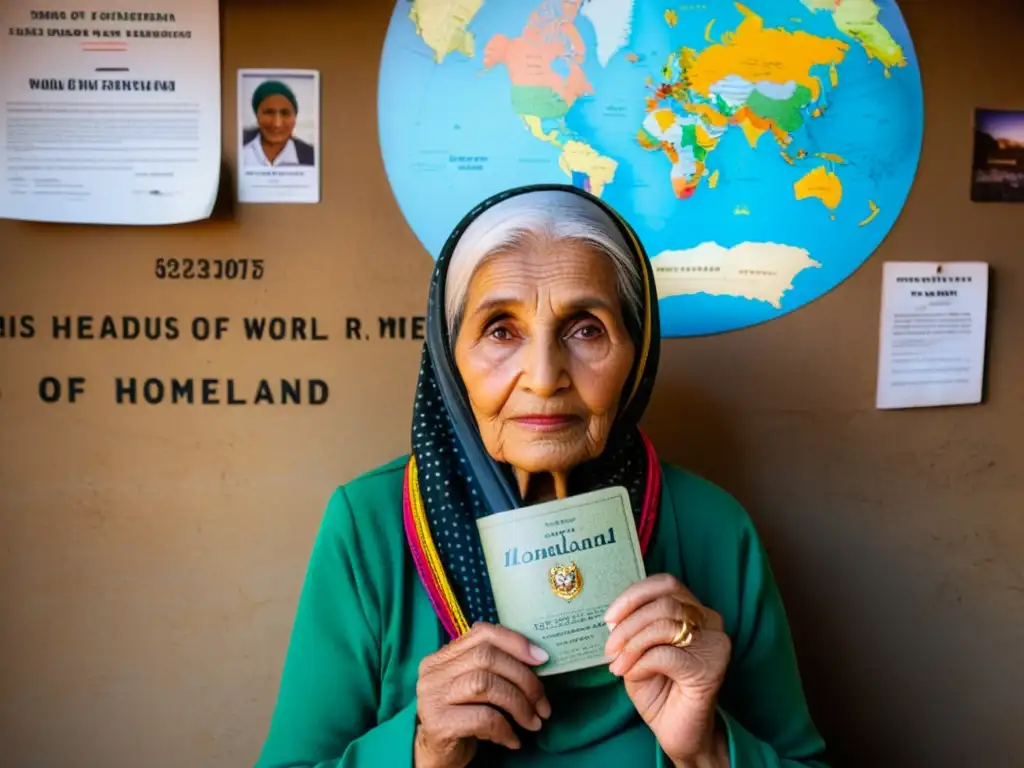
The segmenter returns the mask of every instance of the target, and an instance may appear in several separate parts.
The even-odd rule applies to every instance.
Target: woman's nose
[[[521,383],[527,390],[541,397],[549,397],[569,386],[570,382],[565,359],[565,349],[557,338],[542,336],[533,336],[527,346]]]

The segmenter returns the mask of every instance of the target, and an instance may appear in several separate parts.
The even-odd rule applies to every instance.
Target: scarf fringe
[[[432,538],[419,490],[417,465],[414,455],[407,464],[403,492],[403,520],[406,537],[421,581],[439,618],[450,638],[454,639],[468,631],[468,625],[449,583]]]

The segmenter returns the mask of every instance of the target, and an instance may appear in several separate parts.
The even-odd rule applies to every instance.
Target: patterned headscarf
[[[523,506],[511,468],[494,460],[486,451],[452,354],[445,314],[445,288],[449,264],[458,242],[472,222],[486,210],[514,196],[537,191],[565,191],[583,197],[609,216],[640,266],[643,292],[639,327],[629,329],[638,352],[606,448],[600,456],[574,469],[569,479],[570,495],[622,484],[628,490],[643,550],[649,541],[658,507],[661,479],[657,456],[637,425],[650,398],[658,365],[660,334],[656,293],[650,264],[636,234],[606,203],[579,188],[563,185],[534,185],[501,192],[476,206],[454,229],[436,262],[429,293],[426,336],[414,405],[411,457],[406,469],[404,504],[406,534],[419,574],[441,621],[451,638],[459,637],[476,621],[497,623],[498,619],[475,520],[491,514]]]

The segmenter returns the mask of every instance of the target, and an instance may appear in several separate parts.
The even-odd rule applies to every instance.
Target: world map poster
[[[777,318],[825,294],[851,275],[877,248],[897,220],[915,177],[923,130],[923,96],[914,48],[903,17],[893,0],[713,0],[692,4],[643,3],[635,0],[404,0],[395,7],[382,54],[378,99],[379,133],[385,168],[401,211],[426,250],[435,258],[453,226],[477,203],[500,190],[531,183],[567,183],[586,189],[611,204],[637,231],[654,265],[664,335],[687,336],[734,330]]]

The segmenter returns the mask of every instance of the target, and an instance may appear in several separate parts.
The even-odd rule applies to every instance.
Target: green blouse
[[[415,692],[419,661],[442,646],[446,639],[408,553],[402,522],[403,457],[338,488],[330,499],[313,549],[298,607],[270,729],[256,768],[372,768],[412,765],[416,706]],[[809,715],[783,605],[764,552],[748,515],[732,497],[710,482],[664,463],[661,512],[646,561],[648,573],[669,572],[681,580],[701,601],[721,614],[734,651],[719,698],[718,717],[727,734],[732,768],[823,768],[824,744]],[[539,734],[517,731],[523,746],[517,752],[482,743],[475,763],[498,766],[631,765],[670,766],[652,734],[636,713],[620,681],[602,668],[543,679],[553,714]]]

